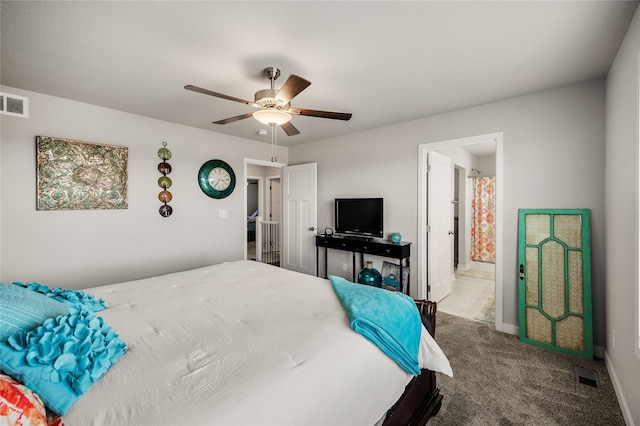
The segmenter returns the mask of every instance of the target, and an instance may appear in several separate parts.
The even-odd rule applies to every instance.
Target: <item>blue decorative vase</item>
[[[381,287],[382,279],[380,272],[376,270],[373,266],[372,261],[367,261],[366,266],[358,275],[358,283],[362,284],[369,285],[376,287]]]
[[[394,244],[398,244],[401,242],[401,238],[402,238],[401,234],[397,232],[395,232],[391,234],[391,240]]]

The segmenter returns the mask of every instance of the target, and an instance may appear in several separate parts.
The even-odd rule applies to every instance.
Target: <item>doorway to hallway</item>
[[[281,190],[279,184],[283,165],[278,163],[268,163],[263,161],[247,159],[245,167],[245,215],[244,220],[246,221],[244,237],[245,259],[252,260],[265,260],[269,263],[279,265],[280,257],[280,246],[281,236],[280,227],[281,207],[280,196]],[[274,226],[273,220],[277,221]]]
[[[427,182],[428,176],[428,153],[434,151],[451,157],[454,165],[465,174],[459,176],[458,182],[460,194],[452,194],[450,199],[454,208],[458,210],[458,229],[455,247],[451,247],[451,272],[453,279],[451,289],[463,291],[448,302],[443,298],[439,305],[457,305],[450,310],[457,309],[459,314],[464,312],[467,316],[477,316],[473,311],[490,309],[492,304],[495,310],[495,328],[502,332],[502,272],[501,268],[503,252],[502,247],[502,173],[503,169],[502,158],[502,133],[490,134],[437,142],[420,145],[419,149],[418,218],[418,298],[431,297],[428,266],[429,247],[428,239],[433,231],[428,220]],[[476,157],[488,156],[492,155],[492,167],[496,180],[496,264],[484,264],[480,262],[473,262],[469,259],[471,218],[470,217],[470,206],[471,180],[466,177],[471,176],[472,169],[479,169]],[[488,283],[476,282],[478,288],[472,289],[473,295],[468,291],[464,295],[464,288],[472,285],[474,277],[459,276],[461,272],[478,269],[495,273],[493,280]],[[481,296],[483,289],[490,288],[493,283],[493,299],[490,295]],[[454,268],[454,249],[458,251],[456,267]],[[470,303],[465,308],[459,304],[463,299]],[[455,171],[449,176],[452,182],[455,178]],[[456,222],[452,220],[451,226],[452,234]]]

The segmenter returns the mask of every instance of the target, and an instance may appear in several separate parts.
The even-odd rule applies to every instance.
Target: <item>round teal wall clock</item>
[[[219,159],[214,159],[204,163],[200,168],[198,176],[199,185],[203,192],[210,197],[218,199],[225,198],[231,194],[235,188],[236,180],[235,173],[229,164]]]

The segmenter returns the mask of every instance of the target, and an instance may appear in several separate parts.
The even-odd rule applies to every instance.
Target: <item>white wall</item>
[[[504,132],[504,215],[502,219],[504,224],[503,309],[504,329],[518,328],[517,278],[517,212],[519,208],[587,208],[592,210],[594,345],[605,346],[604,310],[604,151],[605,129],[604,122],[605,82],[598,80],[386,127],[290,148],[290,163],[318,162],[318,228],[333,227],[333,198],[341,196],[358,196],[381,195],[385,198],[385,234],[398,230],[406,241],[413,241],[411,265],[417,265],[417,156],[419,144],[499,132]],[[341,263],[351,265],[350,254],[333,251],[330,256],[330,272],[350,278],[351,274],[342,272]]]
[[[259,210],[259,184],[258,180],[254,180],[248,179],[246,184],[247,186],[247,204],[246,215],[251,216],[254,212]]]
[[[638,284],[638,251],[636,246],[638,237],[637,219],[638,215],[638,140],[640,107],[638,103],[640,70],[640,9],[637,9],[623,43],[609,72],[607,81],[606,116],[606,147],[605,200],[607,208],[606,261],[606,324],[609,338],[606,343],[606,359],[610,372],[616,379],[618,396],[623,404],[623,413],[629,425],[640,425],[640,355],[637,351],[637,321],[636,312],[638,300],[637,290]],[[615,346],[612,338],[615,329]]]
[[[476,157],[476,161],[475,168],[481,171],[480,176],[495,176],[496,171],[495,162],[496,160],[495,155],[487,155],[485,156]]]
[[[270,145],[49,96],[2,86],[2,91],[30,97],[30,115],[28,119],[1,115],[1,241],[0,278],[3,282],[20,281],[38,281],[46,285],[82,288],[149,276],[242,258],[246,221],[243,185],[244,157],[268,161],[272,155]],[[129,147],[128,210],[112,210],[36,211],[35,139],[38,135],[125,146]],[[200,165],[215,157],[230,163],[236,174],[238,186],[227,199],[217,200],[206,196],[200,189],[197,178]],[[165,219],[159,215],[158,185],[157,152],[165,140],[173,155],[170,161],[171,167],[173,215]],[[287,160],[287,148],[280,147],[278,155],[283,162]],[[225,219],[219,217],[219,210],[226,210],[228,215]]]

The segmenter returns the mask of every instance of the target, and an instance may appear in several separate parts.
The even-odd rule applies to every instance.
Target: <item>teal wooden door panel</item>
[[[593,356],[592,329],[590,228],[590,211],[586,209],[520,209],[519,214],[518,262],[520,339],[525,342],[591,360]]]

